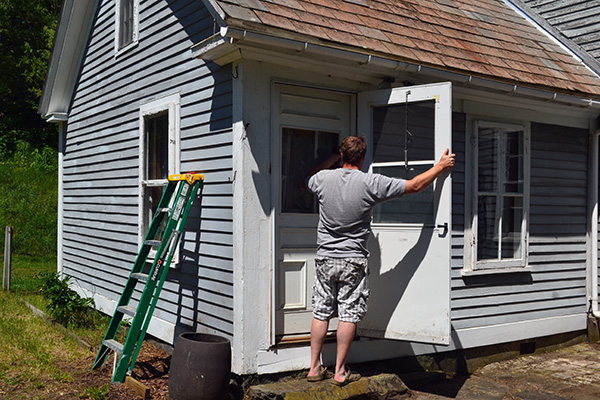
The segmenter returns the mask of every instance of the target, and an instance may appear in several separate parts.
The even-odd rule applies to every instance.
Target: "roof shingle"
[[[569,91],[600,97],[600,78],[501,0],[433,0],[425,2],[414,0],[395,1],[384,0],[215,0],[226,14],[225,23],[231,26],[250,29],[254,26],[262,32],[276,36],[283,35],[312,43],[331,45],[368,54],[459,72],[556,90]]]

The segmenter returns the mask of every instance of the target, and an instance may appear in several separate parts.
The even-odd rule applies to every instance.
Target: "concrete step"
[[[393,374],[381,374],[373,376],[364,377],[343,387],[338,387],[329,380],[313,383],[309,382],[305,379],[301,379],[251,386],[246,393],[244,400],[360,400],[364,399],[375,400],[401,400],[410,398],[410,391],[398,376]]]

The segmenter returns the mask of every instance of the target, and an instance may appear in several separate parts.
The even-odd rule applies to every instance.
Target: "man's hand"
[[[454,167],[456,154],[449,154],[449,149],[446,149],[439,162],[430,169],[417,176],[412,179],[406,181],[406,185],[405,194],[411,194],[420,192],[428,186],[441,174],[450,170]]]
[[[450,170],[454,167],[456,155],[454,153],[450,154],[449,153],[449,149],[447,148],[443,154],[438,164],[441,167],[444,172],[446,172]]]

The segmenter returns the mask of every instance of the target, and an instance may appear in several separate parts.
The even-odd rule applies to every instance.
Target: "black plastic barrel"
[[[168,387],[170,397],[176,400],[218,400],[229,399],[228,389],[231,373],[231,349],[229,340],[221,336],[199,333],[187,332],[180,335],[175,345],[170,365]]]

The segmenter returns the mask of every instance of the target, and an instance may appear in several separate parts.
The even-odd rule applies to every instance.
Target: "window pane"
[[[318,213],[318,207],[315,196],[303,187],[306,174],[333,155],[339,153],[339,133],[283,127],[282,132],[282,163],[281,188],[282,213]]]
[[[523,216],[523,203],[521,197],[505,197],[503,200],[502,225],[502,240],[501,259],[518,259],[522,258],[522,237],[521,228]]]
[[[145,202],[144,210],[144,214],[142,232],[146,233],[150,226],[152,220],[160,202],[163,193],[166,186],[148,186],[144,187],[144,204]],[[160,241],[162,238],[162,233],[169,219],[165,216],[162,222],[158,232],[159,232],[155,239]]]
[[[497,192],[497,159],[498,155],[497,146],[497,141],[495,129],[489,128],[479,129],[478,142],[478,163],[479,167],[478,172],[478,188],[479,192],[493,193]]]
[[[120,0],[120,4],[119,39],[119,47],[122,47],[132,42],[133,40],[133,27],[134,11],[133,0]]]
[[[405,133],[407,128],[412,136],[408,146],[408,156],[410,161],[434,160],[436,156],[434,152],[434,139],[435,105],[434,101],[409,103],[407,108],[406,104],[400,104],[376,107],[373,108],[373,159],[375,163],[386,162],[404,161]],[[408,110],[408,126],[405,124]]]
[[[496,209],[496,196],[480,196],[478,200],[478,215],[477,248],[478,261],[483,260],[498,260],[498,224],[499,220]]]
[[[406,223],[425,224],[432,225],[434,221],[433,185],[429,185],[424,191],[397,199],[388,201],[375,206],[373,213],[373,223]],[[410,179],[432,167],[432,165],[421,165],[412,167],[407,171],[405,167],[396,166],[390,167],[373,167],[373,172],[392,177],[406,179]]]
[[[505,144],[505,165],[504,188],[506,193],[523,193],[523,131],[507,131],[504,136]]]
[[[155,115],[146,118],[145,122],[146,132],[146,179],[150,180],[167,179],[169,172],[169,161],[168,156],[169,150],[168,135],[168,112]]]

